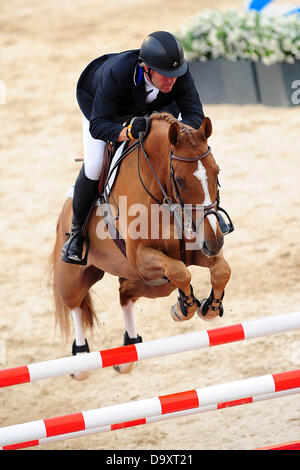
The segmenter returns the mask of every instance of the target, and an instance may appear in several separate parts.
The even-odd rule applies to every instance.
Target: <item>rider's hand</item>
[[[127,137],[130,139],[137,139],[139,136],[139,132],[144,132],[144,134],[147,130],[147,121],[145,117],[134,117],[131,121],[127,129]]]

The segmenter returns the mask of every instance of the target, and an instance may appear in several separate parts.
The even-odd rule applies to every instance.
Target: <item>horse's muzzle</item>
[[[205,238],[202,245],[201,250],[205,256],[210,257],[217,256],[222,248],[224,243],[224,236],[229,233],[230,233],[235,229],[229,215],[224,209],[218,207],[217,210],[213,210],[205,211],[203,218],[203,222],[208,215],[214,215],[218,222],[220,229],[221,233],[217,236],[210,239]],[[224,216],[219,212],[223,212],[226,215],[227,221],[225,221]]]
[[[201,250],[204,255],[208,257],[212,257],[217,256],[220,252],[222,248],[224,243],[224,238],[222,234],[221,236],[216,238],[213,240],[205,240],[202,245]]]

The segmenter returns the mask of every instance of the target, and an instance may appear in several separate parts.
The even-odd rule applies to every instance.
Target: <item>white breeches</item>
[[[88,119],[82,114],[82,137],[84,157],[84,164],[85,174],[89,179],[94,180],[99,180],[103,162],[103,158],[106,142],[102,141],[103,140],[94,139],[90,133],[89,128],[90,123]]]

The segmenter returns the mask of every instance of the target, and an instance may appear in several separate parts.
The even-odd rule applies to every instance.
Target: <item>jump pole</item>
[[[0,388],[23,383],[33,382],[45,379],[91,370],[157,357],[189,351],[259,337],[300,329],[300,312],[294,312],[288,314],[264,318],[218,328],[200,331],[126,346],[63,358],[6,369],[0,371]]]
[[[265,447],[259,448],[255,450],[300,450],[300,440],[296,441],[294,441]]]
[[[42,439],[48,437],[75,432],[136,420],[192,409],[235,400],[294,389],[300,387],[300,369],[297,370],[245,379],[228,383],[199,388],[193,390],[115,405],[71,414],[67,415],[39,420],[0,428],[0,446],[4,446]]]
[[[86,430],[57,435],[52,437],[48,437],[44,438],[0,447],[0,450],[15,450],[49,444],[69,439],[84,437],[89,435],[101,433],[123,429],[156,422],[160,422],[168,420],[210,411],[220,410],[226,408],[238,406],[281,397],[300,393],[300,388],[296,388],[251,397],[204,406],[198,408],[183,410],[158,416],[129,421],[105,426],[97,427]],[[263,448],[255,450],[269,450],[269,448]],[[286,443],[285,446],[292,444],[296,443]],[[300,440],[299,442],[299,450],[300,448]],[[275,449],[279,448],[277,445]]]

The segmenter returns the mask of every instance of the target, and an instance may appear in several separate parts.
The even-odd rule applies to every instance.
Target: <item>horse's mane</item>
[[[184,145],[186,143],[196,148],[199,144],[199,139],[198,135],[194,129],[185,125],[185,124],[179,121],[172,115],[166,112],[160,113],[155,113],[150,116],[152,120],[165,122],[171,124],[175,122],[179,124],[180,129],[179,142],[180,145]]]
[[[170,124],[171,124],[174,122],[178,122],[181,128],[185,125],[184,124],[177,120],[174,116],[169,113],[165,112],[161,112],[163,113],[155,113],[151,115],[151,119],[154,120],[160,121],[164,121]]]

